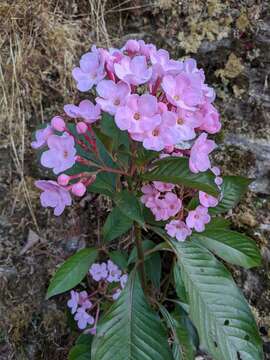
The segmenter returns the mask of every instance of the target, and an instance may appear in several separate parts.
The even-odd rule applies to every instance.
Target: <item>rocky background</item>
[[[223,132],[218,138],[219,148],[215,155],[216,161],[223,169],[225,174],[240,174],[255,178],[249,192],[238,207],[228,215],[236,229],[245,232],[254,238],[261,249],[264,260],[262,268],[247,271],[231,266],[235,279],[244,292],[256,317],[264,343],[266,359],[270,359],[270,288],[269,284],[270,234],[270,47],[270,5],[268,0],[209,1],[191,0],[176,1],[172,0],[147,1],[137,0],[100,1],[96,0],[28,0],[6,1],[2,0],[0,4],[0,110],[0,292],[0,360],[66,359],[68,350],[74,341],[74,334],[66,323],[65,295],[45,302],[44,297],[49,279],[57,265],[77,249],[93,242],[97,238],[102,216],[110,206],[105,199],[89,196],[78,203],[60,219],[53,218],[50,212],[40,208],[37,190],[33,186],[33,182],[42,175],[29,145],[32,132],[38,123],[49,120],[53,114],[59,112],[65,102],[79,101],[79,97],[69,73],[82,53],[86,52],[92,44],[120,46],[129,38],[142,38],[170,51],[175,58],[194,56],[206,72],[207,82],[213,85],[217,93],[216,104],[222,116]]]

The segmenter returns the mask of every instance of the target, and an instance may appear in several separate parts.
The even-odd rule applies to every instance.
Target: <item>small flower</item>
[[[113,300],[117,300],[120,296],[122,291],[120,290],[122,289],[117,289],[113,295],[112,296]]]
[[[167,208],[167,212],[169,217],[175,216],[180,210],[182,207],[182,203],[181,199],[178,198],[177,195],[171,192],[167,192],[165,195],[164,201],[166,202]]]
[[[97,86],[97,91],[100,97],[96,97],[96,101],[100,106],[103,111],[107,112],[112,115],[115,114],[119,106],[125,105],[126,99],[130,93],[130,89],[129,85],[121,81],[117,83],[110,80],[102,80]]]
[[[220,131],[221,127],[221,123],[219,119],[219,114],[215,107],[211,104],[207,102],[200,108],[199,112],[201,116],[202,120],[202,122],[199,128],[202,130],[207,132],[211,134],[214,134]]]
[[[167,224],[165,228],[167,232],[170,236],[174,238],[174,237],[179,241],[185,241],[187,237],[191,235],[192,231],[191,230],[183,221],[177,220],[172,220]]]
[[[39,181],[35,181],[35,186],[42,190],[43,191],[40,197],[42,207],[50,207],[54,208],[54,215],[57,216],[61,215],[64,210],[65,206],[67,206],[71,205],[72,201],[71,197],[68,191],[57,183],[58,182],[53,181],[37,180]]]
[[[170,75],[166,75],[163,79],[162,83],[162,87],[164,91],[169,102],[174,105],[183,109],[195,111],[197,106],[203,102],[202,80],[200,74],[196,73],[188,73],[182,72],[175,77]]]
[[[71,309],[71,313],[74,314],[76,312],[79,302],[79,293],[75,291],[72,290],[70,293],[71,297],[69,301],[67,302],[67,306]]]
[[[52,135],[49,137],[47,142],[49,149],[42,154],[41,159],[41,164],[45,167],[53,169],[54,174],[58,174],[72,167],[75,163],[75,158],[76,152],[74,138],[68,134],[64,133],[62,136]]]
[[[80,102],[78,106],[71,104],[67,104],[64,106],[64,110],[67,115],[72,118],[83,118],[86,123],[93,123],[100,119],[101,115],[100,105],[98,104],[94,105],[90,100],[84,100]]]
[[[121,274],[121,270],[119,269],[117,265],[116,265],[110,260],[109,259],[107,263],[108,275],[107,280],[109,283],[116,282],[120,281]]]
[[[80,60],[80,66],[73,69],[72,73],[73,77],[76,81],[78,90],[84,92],[89,90],[101,80],[105,77],[106,74],[104,66],[104,58],[101,51],[94,46],[93,46],[90,52],[83,55]]]
[[[94,263],[90,268],[89,272],[94,280],[97,281],[104,280],[106,279],[108,275],[107,264],[105,263],[100,263],[102,264],[96,263]]]
[[[83,291],[79,293],[79,297],[78,304],[83,308],[86,310],[86,309],[90,309],[92,307],[92,303],[89,299],[88,293],[85,291]]]
[[[114,64],[114,69],[116,74],[118,78],[129,84],[136,85],[144,84],[151,78],[152,72],[152,67],[148,68],[146,58],[145,56],[136,56],[131,59],[127,56],[124,56],[119,62]]]
[[[204,206],[205,207],[215,207],[217,206],[219,201],[218,200],[217,198],[210,195],[202,191],[199,191],[199,196],[200,204]]]
[[[37,130],[35,133],[35,136],[36,140],[31,143],[31,145],[33,149],[37,149],[47,144],[47,141],[50,135],[51,136],[53,134],[53,130],[51,126],[49,125],[48,124],[45,128]]]
[[[131,133],[138,134],[143,134],[147,131],[151,131],[157,126],[161,123],[161,117],[158,113],[158,105],[156,97],[151,95],[147,94],[140,96],[138,94],[134,94],[127,97],[125,106],[119,106],[116,111],[115,120],[117,126],[122,130],[127,130]]]
[[[147,185],[142,186],[141,191],[142,191],[144,195],[141,197],[141,201],[146,207],[150,208],[152,207],[154,203],[156,198],[158,198],[160,194],[157,189],[153,186],[149,184]]]
[[[128,276],[127,274],[123,274],[120,278],[120,284],[122,289],[124,289],[126,284],[128,280]]]
[[[190,170],[194,173],[202,172],[205,171],[211,167],[211,164],[208,156],[216,147],[215,141],[211,140],[207,140],[207,135],[206,133],[202,133],[196,140],[193,146],[192,147],[190,154],[189,165]]]
[[[186,223],[189,228],[193,228],[198,232],[203,232],[205,229],[205,224],[209,223],[211,219],[210,215],[208,213],[208,208],[207,208],[203,206],[199,205],[195,210],[189,211],[188,215],[186,219]]]
[[[81,307],[79,308],[78,308],[77,312],[74,317],[74,318],[77,322],[79,329],[83,330],[84,329],[86,328],[88,324],[91,325],[93,325],[95,321],[95,319],[85,311],[85,308]]]
[[[165,192],[170,191],[174,189],[175,185],[170,183],[166,183],[159,181],[153,181],[153,184],[156,189],[161,192]]]

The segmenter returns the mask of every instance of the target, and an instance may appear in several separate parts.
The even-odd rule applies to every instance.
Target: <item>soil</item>
[[[265,358],[270,360],[270,288],[269,284],[270,234],[270,96],[269,80],[270,64],[270,6],[268,1],[243,0],[239,1],[200,0],[114,1],[83,0],[63,1],[1,1],[0,8],[1,51],[0,66],[1,97],[0,126],[0,294],[0,360],[18,360],[65,359],[77,335],[68,325],[66,313],[67,296],[63,295],[46,301],[45,294],[49,279],[59,264],[78,249],[98,241],[102,218],[110,208],[108,200],[91,195],[77,203],[59,218],[53,217],[51,212],[40,208],[39,195],[32,183],[43,175],[30,146],[31,133],[38,124],[49,119],[62,109],[63,104],[80,100],[69,73],[82,54],[93,44],[120,46],[129,38],[142,38],[168,50],[175,58],[191,56],[197,59],[199,65],[205,69],[207,81],[217,92],[216,104],[222,116],[223,130],[217,140],[220,145],[214,158],[226,174],[238,174],[256,178],[250,190],[239,206],[227,215],[232,222],[235,229],[245,232],[255,239],[263,256],[263,266],[257,269],[245,270],[231,266],[234,278],[243,291],[254,313],[264,342]]]

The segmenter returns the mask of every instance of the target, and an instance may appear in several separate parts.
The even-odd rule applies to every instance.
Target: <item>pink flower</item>
[[[92,306],[92,304],[90,300],[88,300],[89,297],[86,291],[83,291],[79,293],[79,298],[78,303],[82,308],[86,309],[90,309]]]
[[[162,49],[158,49],[160,50],[150,52],[150,56],[151,62],[153,66],[153,73],[155,78],[159,77],[163,77],[165,75],[177,75],[183,68],[183,64],[182,62],[170,59],[169,54],[166,50]]]
[[[37,180],[39,181],[35,181],[35,186],[42,190],[43,192],[40,197],[42,207],[50,207],[54,208],[54,215],[57,216],[61,215],[64,210],[65,206],[67,206],[71,205],[72,200],[68,190],[60,186],[57,182],[53,181]]]
[[[97,281],[104,280],[106,279],[108,275],[107,264],[105,263],[100,263],[102,264],[96,263],[94,263],[90,268],[89,272],[94,280]]]
[[[193,146],[192,147],[190,154],[189,165],[190,170],[194,173],[203,172],[210,168],[211,164],[208,156],[216,147],[216,143],[212,140],[207,140],[207,135],[206,133],[202,133],[196,140]]]
[[[219,118],[219,114],[215,107],[211,104],[210,103],[206,103],[201,107],[200,111],[199,111],[202,117],[202,122],[200,125],[200,130],[202,130],[206,131],[211,134],[214,134],[220,131],[221,128],[221,124]]]
[[[88,123],[93,123],[99,119],[101,115],[100,106],[99,104],[94,105],[90,100],[84,100],[80,102],[79,106],[74,105],[72,104],[68,104],[64,106],[64,110],[69,117],[74,118],[82,118]]]
[[[161,182],[162,181],[153,181],[154,186],[158,191],[163,192],[171,191],[175,186],[174,184]]]
[[[62,132],[66,129],[66,125],[64,119],[62,117],[58,116],[54,116],[51,120],[51,125],[53,129],[57,131]]]
[[[177,118],[175,128],[175,130],[177,134],[178,142],[185,141],[187,141],[195,138],[196,134],[194,129],[200,125],[200,120],[196,117],[194,112],[188,111],[184,109],[178,108],[176,114],[177,114]]]
[[[79,329],[83,330],[84,329],[86,328],[88,324],[91,325],[93,325],[95,321],[95,319],[85,311],[85,309],[81,307],[81,308],[78,309],[76,314],[74,318],[77,322]]]
[[[159,193],[156,188],[149,184],[147,185],[142,186],[141,191],[142,191],[144,195],[141,197],[141,201],[146,207],[151,208],[153,205],[155,201],[155,200],[159,195]]]
[[[45,128],[37,130],[35,133],[35,135],[36,141],[32,141],[31,145],[33,149],[37,149],[47,144],[47,139],[48,141],[49,136],[53,134],[53,130],[51,126],[49,125],[48,124]]]
[[[185,73],[183,72],[178,75],[174,77],[170,75],[166,75],[163,79],[162,83],[162,87],[164,91],[169,102],[174,105],[184,109],[191,110],[195,110],[197,105],[201,104],[203,100],[202,81],[201,76],[197,73]]]
[[[130,94],[130,89],[129,85],[121,81],[116,83],[110,80],[103,80],[98,84],[96,89],[100,97],[97,97],[96,100],[97,104],[99,104],[102,110],[112,115],[116,113],[118,106],[124,106],[126,101],[126,97]]]
[[[79,293],[75,291],[72,290],[70,293],[71,297],[69,301],[67,302],[67,306],[71,309],[71,313],[74,314],[76,311],[78,306],[79,300]]]
[[[45,167],[53,169],[54,174],[58,174],[72,167],[75,163],[76,157],[75,158],[76,152],[74,138],[66,133],[61,136],[51,135],[48,139],[47,143],[49,148],[50,149],[42,153],[41,160],[41,164]]]
[[[179,241],[185,241],[186,238],[191,235],[192,232],[190,228],[188,228],[186,224],[182,221],[178,220],[171,220],[165,227],[165,228],[168,234],[169,235],[174,238],[174,237]]]
[[[188,215],[186,219],[186,223],[189,228],[193,228],[198,232],[203,232],[205,229],[205,224],[209,223],[211,219],[210,215],[208,213],[208,208],[207,208],[203,206],[199,205],[195,210],[189,211]]]
[[[119,269],[117,265],[116,265],[110,260],[108,260],[107,265],[108,271],[108,275],[107,280],[109,283],[116,282],[120,281],[121,274],[121,270]]]
[[[202,191],[199,191],[199,196],[200,204],[204,206],[205,207],[215,207],[217,206],[219,201],[218,200],[217,198],[210,195]]]
[[[107,50],[103,49],[99,49],[102,53],[103,58],[104,56],[106,67],[111,74],[115,73],[114,72],[114,65],[115,63],[119,63],[124,56],[124,55],[119,49],[111,48]]]
[[[151,78],[152,72],[152,67],[148,68],[146,58],[145,56],[136,56],[131,59],[127,56],[124,56],[119,63],[115,63],[114,66],[115,72],[118,78],[129,84],[136,85],[144,84]]]
[[[168,213],[168,208],[165,200],[163,199],[157,198],[151,206],[151,210],[155,217],[156,222],[157,221],[166,220],[170,217]]]
[[[169,111],[164,111],[161,115],[161,122],[153,129],[145,134],[145,138],[143,140],[143,146],[147,149],[151,150],[160,151],[169,146],[176,144],[177,140],[176,133],[174,129],[176,122],[176,113]]]
[[[131,54],[139,53],[140,49],[140,45],[138,41],[137,40],[129,39],[125,44],[123,48],[122,49],[123,51],[127,51],[130,55]]]
[[[169,217],[174,216],[179,212],[182,207],[182,203],[181,199],[178,198],[177,195],[171,192],[167,192],[164,199],[166,202],[168,208],[167,212]]]
[[[123,106],[119,106],[116,112],[115,121],[118,127],[122,130],[127,130],[131,133],[143,134],[147,131],[150,131],[160,124],[161,120],[161,116],[157,113],[158,109],[157,99],[154,96],[147,94],[141,96],[134,94],[127,97],[126,104]]]
[[[104,67],[104,58],[101,51],[94,46],[93,46],[90,52],[83,55],[80,60],[80,66],[73,69],[72,73],[73,77],[76,81],[78,90],[83,91],[88,91],[101,80],[105,77],[106,73]]]
[[[150,58],[150,54],[152,54],[156,51],[156,47],[155,45],[150,43],[151,44],[147,44],[143,41],[145,40],[138,40],[138,42],[140,46],[140,51],[139,49],[140,54],[145,56],[148,60]]]

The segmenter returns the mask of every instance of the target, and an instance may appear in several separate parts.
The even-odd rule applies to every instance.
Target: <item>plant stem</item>
[[[141,230],[140,226],[136,224],[135,224],[134,228],[135,234],[135,241],[137,249],[137,253],[139,262],[139,266],[138,266],[140,277],[142,288],[145,294],[146,294],[146,280],[144,262],[144,253],[142,245]]]

